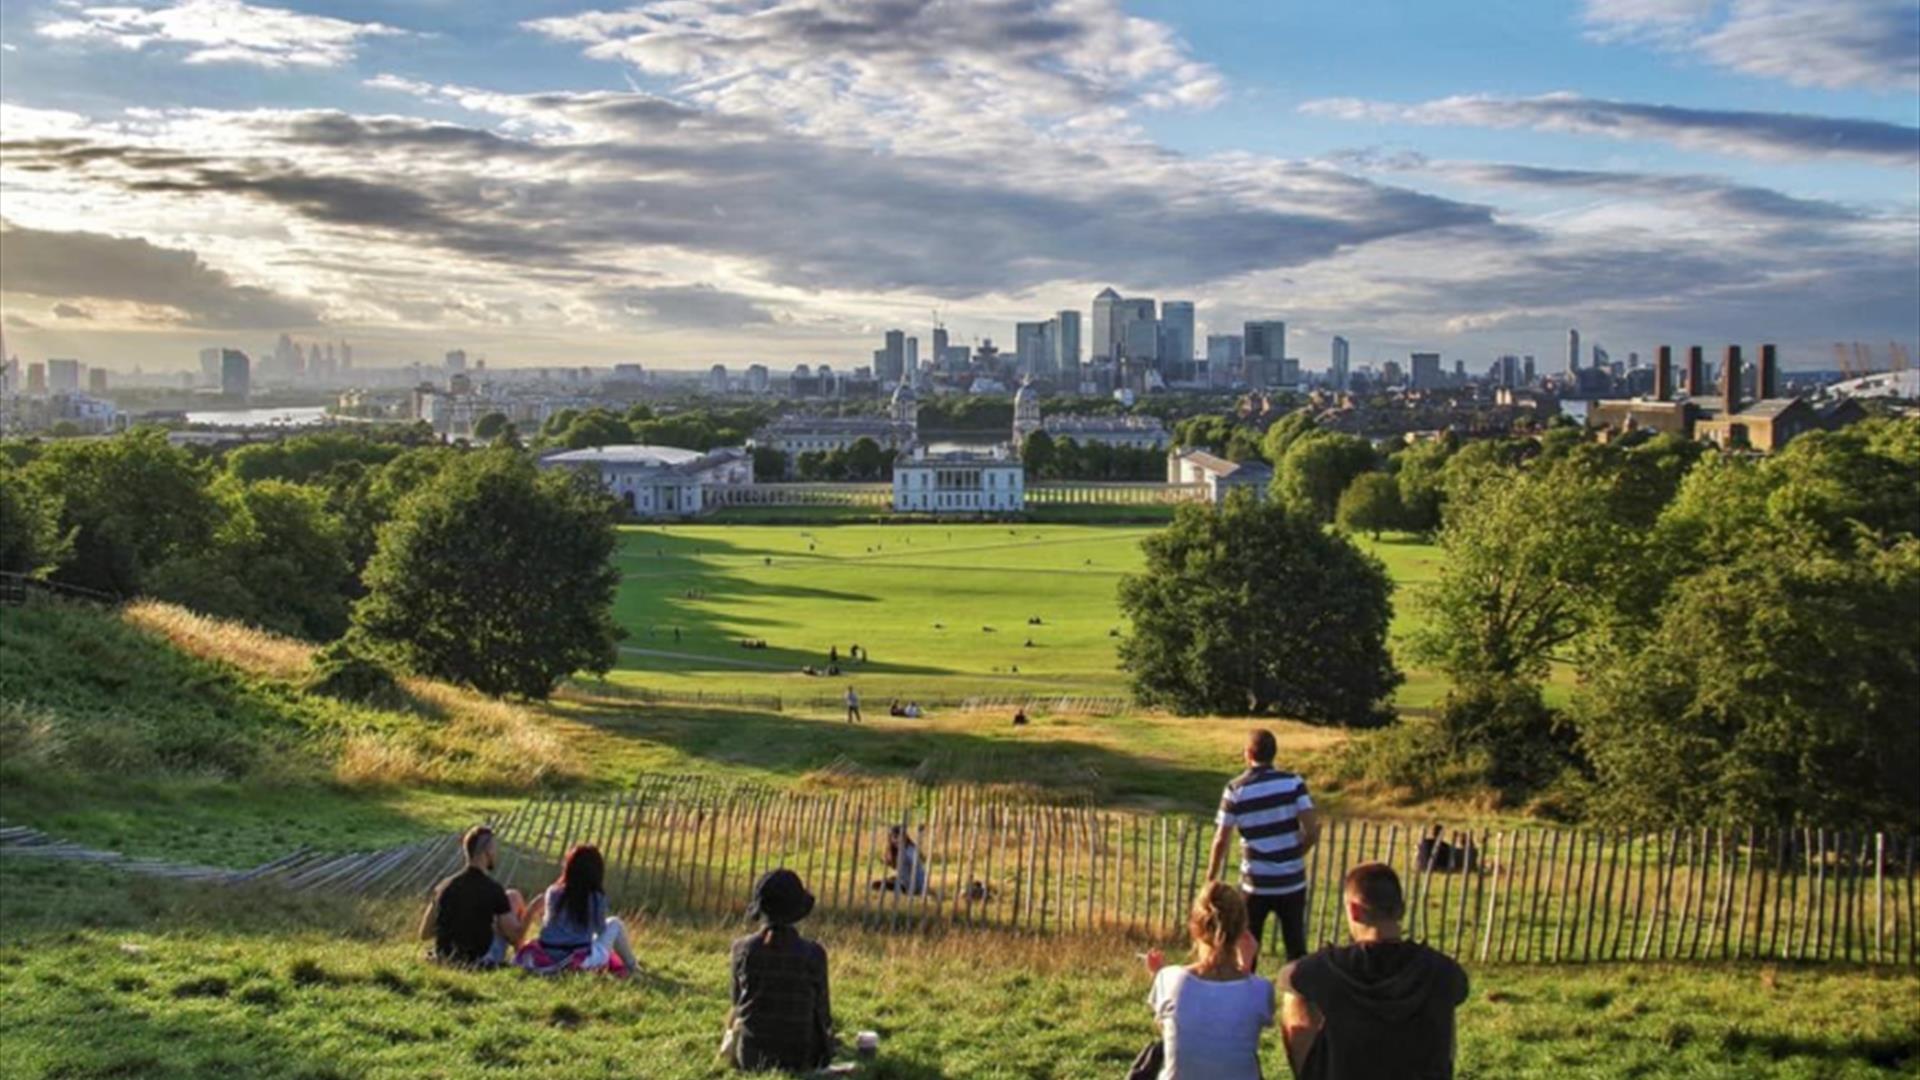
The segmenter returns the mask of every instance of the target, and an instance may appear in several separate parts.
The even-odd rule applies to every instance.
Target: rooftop
[[[647,468],[691,470],[719,461],[739,456],[745,452],[739,448],[719,448],[705,453],[681,448],[643,444],[625,444],[575,450],[548,455],[540,460],[542,465],[615,465]]]

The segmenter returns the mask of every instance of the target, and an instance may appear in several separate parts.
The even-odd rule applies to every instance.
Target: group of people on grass
[[[1304,1080],[1388,1077],[1445,1078],[1453,1076],[1455,1010],[1467,999],[1468,977],[1453,959],[1400,933],[1405,897],[1394,869],[1372,861],[1347,869],[1340,887],[1351,942],[1307,953],[1305,858],[1319,838],[1318,820],[1303,777],[1275,766],[1277,745],[1272,733],[1258,729],[1246,741],[1245,770],[1225,785],[1206,880],[1189,909],[1192,962],[1173,965],[1156,949],[1143,956],[1151,981],[1146,1001],[1158,1031],[1130,1069],[1130,1080],[1259,1080],[1261,1036],[1277,1026],[1293,1073]],[[632,972],[637,967],[625,927],[608,909],[602,855],[589,844],[568,851],[558,879],[530,904],[493,878],[497,856],[492,830],[478,826],[463,837],[468,866],[438,885],[420,926],[440,961],[485,967],[513,964],[533,972],[590,971]],[[838,1047],[831,1014],[827,951],[796,929],[815,901],[796,873],[781,867],[757,881],[747,914],[759,927],[732,943],[730,1004],[721,1049],[729,1064],[745,1070],[814,1070],[830,1065]],[[892,873],[871,887],[919,896],[928,890],[926,862],[909,832],[892,827],[885,855]],[[1256,972],[1269,916],[1277,923],[1287,961],[1271,979]],[[1238,889],[1219,880],[1234,837],[1242,846]]]

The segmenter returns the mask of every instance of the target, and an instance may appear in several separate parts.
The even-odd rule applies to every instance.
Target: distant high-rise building
[[[1535,357],[1529,353],[1523,357],[1522,370],[1523,385],[1529,385],[1534,382],[1536,375]]]
[[[343,340],[340,344],[340,350],[338,370],[343,373],[353,369],[353,348]]]
[[[746,390],[752,394],[764,394],[769,392],[771,384],[769,368],[763,364],[756,363],[748,366],[746,376]]]
[[[80,371],[81,365],[79,361],[74,359],[48,359],[47,364],[48,391],[52,393],[75,393],[80,390],[81,382]]]
[[[1192,301],[1168,300],[1161,304],[1160,321],[1164,334],[1165,347],[1160,358],[1163,368],[1177,374],[1183,374],[1192,367],[1196,339],[1195,308]]]
[[[1350,346],[1348,340],[1341,336],[1336,335],[1331,339],[1329,369],[1329,382],[1333,390],[1343,392],[1348,389],[1350,376]]]
[[[893,329],[885,332],[883,349],[874,355],[874,374],[881,383],[897,383],[902,379],[905,368],[905,333],[901,330]]]
[[[726,367],[722,364],[713,364],[709,370],[706,382],[706,388],[709,393],[725,395],[729,389],[729,381]]]
[[[1206,337],[1206,357],[1209,381],[1215,385],[1227,385],[1243,375],[1244,364],[1244,339],[1239,335],[1211,334]]]
[[[1112,361],[1117,358],[1120,341],[1118,312],[1123,298],[1109,286],[1097,294],[1092,303],[1092,359]]]
[[[1054,377],[1064,383],[1078,383],[1081,363],[1081,316],[1080,311],[1069,309],[1057,312],[1053,320],[1050,335],[1054,353],[1052,360]]]
[[[1514,388],[1520,385],[1521,373],[1520,360],[1516,355],[1502,355],[1496,362],[1493,372],[1493,381],[1499,387]]]
[[[1243,328],[1243,345],[1246,380],[1249,385],[1274,385],[1280,381],[1286,355],[1286,323],[1280,320],[1263,320],[1244,323]]]
[[[103,395],[108,392],[108,373],[106,369],[98,367],[93,367],[88,370],[88,390],[90,394]]]
[[[938,367],[948,367],[949,331],[943,326],[936,326],[932,333],[929,360]]]
[[[1431,352],[1411,353],[1410,360],[1410,388],[1417,390],[1431,389],[1442,385],[1441,354]]]
[[[1569,374],[1577,372],[1580,366],[1580,335],[1577,329],[1570,329],[1568,333],[1567,370]]]
[[[45,395],[48,391],[46,368],[44,364],[39,362],[30,362],[27,367],[26,386],[26,392],[35,395]]]
[[[1050,323],[1039,321],[1016,322],[1016,345],[1015,360],[1018,371],[1022,375],[1038,379],[1051,377],[1052,349],[1049,332]]]
[[[1153,318],[1136,319],[1125,322],[1121,348],[1123,360],[1150,367],[1157,367],[1160,357],[1159,322]]]
[[[638,384],[645,382],[645,372],[642,364],[633,362],[615,363],[612,369],[612,379],[617,382]]]
[[[907,336],[904,343],[903,374],[903,381],[912,381],[918,373],[919,365],[919,339],[915,336]]]
[[[941,366],[951,372],[963,372],[969,367],[971,353],[969,347],[964,344],[947,345],[942,354]]]
[[[221,391],[223,396],[244,401],[250,395],[251,362],[248,356],[240,350],[221,349]]]
[[[444,368],[449,373],[466,371],[467,355],[463,349],[456,349],[446,352],[444,359]]]
[[[222,369],[222,350],[216,347],[199,349],[198,356],[200,371],[200,386],[217,387],[221,385]]]

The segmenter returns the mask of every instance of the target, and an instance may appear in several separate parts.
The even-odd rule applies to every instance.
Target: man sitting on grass
[[[509,945],[521,935],[527,907],[519,891],[503,888],[491,875],[497,864],[497,850],[492,828],[482,825],[467,830],[462,841],[467,863],[465,869],[438,884],[420,923],[419,937],[434,939],[432,958],[447,963],[483,967],[495,967],[506,961]]]
[[[1430,947],[1401,939],[1400,923],[1405,906],[1400,880],[1385,863],[1371,862],[1352,867],[1343,881],[1343,897],[1353,945],[1327,947],[1281,969],[1278,987],[1304,1001],[1311,1011],[1290,1000],[1282,1015],[1289,1058],[1300,1080],[1340,1080],[1385,1077],[1449,1080],[1454,1074],[1455,1010],[1468,996],[1468,977],[1455,961]]]

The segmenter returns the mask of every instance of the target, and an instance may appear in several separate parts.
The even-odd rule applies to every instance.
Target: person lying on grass
[[[826,951],[820,944],[802,937],[794,927],[811,912],[815,901],[797,874],[783,867],[765,873],[755,885],[747,916],[762,923],[761,928],[736,940],[731,947],[731,1006],[721,1047],[722,1058],[737,1069],[804,1071],[828,1067],[835,1051]]]
[[[1247,902],[1235,887],[1216,882],[1205,885],[1194,900],[1188,920],[1195,960],[1187,966],[1167,966],[1157,949],[1144,957],[1154,981],[1147,1000],[1162,1037],[1141,1054],[1129,1076],[1138,1079],[1217,1078],[1221,1080],[1260,1080],[1259,1043],[1262,1030],[1273,1025],[1275,1009],[1274,983],[1252,972],[1254,943],[1248,928]]]
[[[1343,898],[1353,945],[1328,947],[1283,967],[1276,982],[1290,997],[1282,1022],[1289,1057],[1300,1080],[1355,1080],[1386,1076],[1446,1080],[1454,1075],[1455,1011],[1468,995],[1468,977],[1455,961],[1428,946],[1402,940],[1400,925],[1405,903],[1397,873],[1384,863],[1369,862],[1351,868],[1343,881]]]
[[[506,962],[509,946],[522,935],[528,907],[518,890],[505,889],[491,876],[497,865],[497,848],[491,827],[483,825],[468,829],[461,841],[467,864],[463,870],[437,884],[419,926],[419,936],[435,941],[429,958],[446,963],[491,968]]]
[[[594,971],[609,970],[617,958],[621,975],[638,969],[625,926],[619,918],[608,914],[608,899],[604,889],[605,861],[595,845],[577,843],[566,853],[560,878],[532,903],[525,920],[528,929],[537,921],[541,926],[537,940],[530,945],[523,943],[514,960],[520,966],[535,973],[548,974],[566,970]]]

